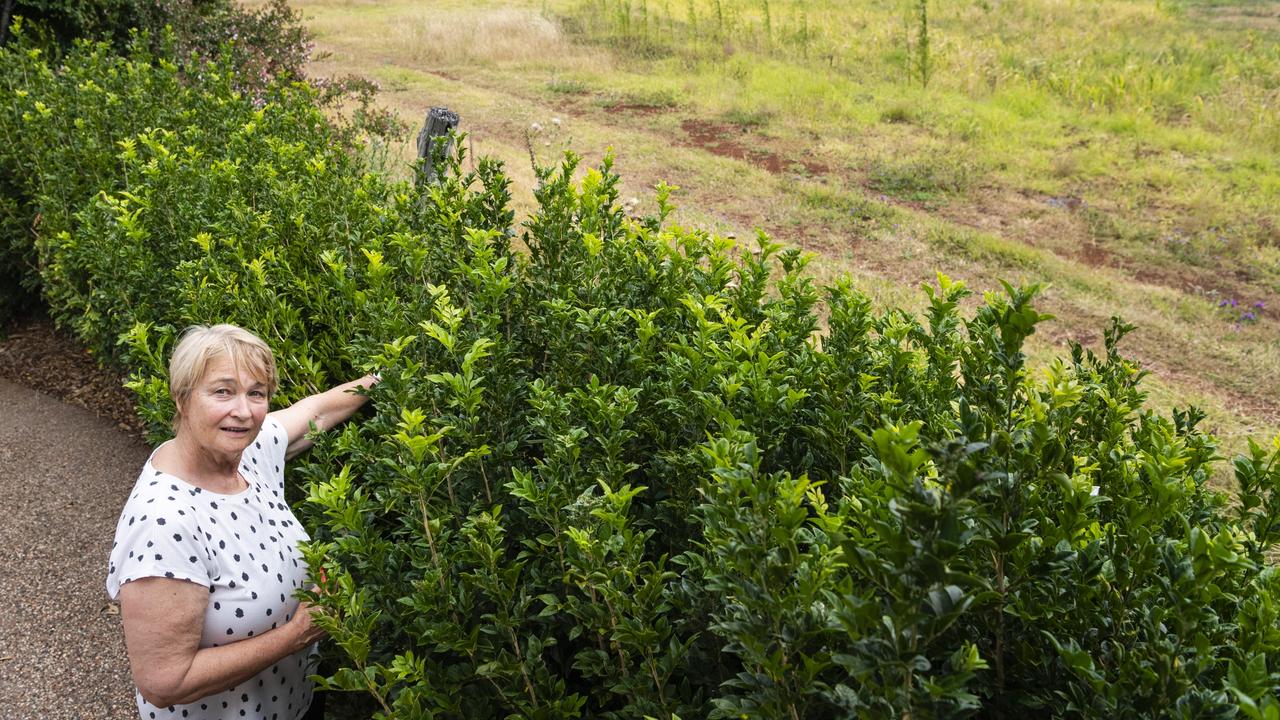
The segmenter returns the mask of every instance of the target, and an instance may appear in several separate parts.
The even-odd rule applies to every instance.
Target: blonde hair
[[[172,426],[176,430],[180,424],[183,405],[197,385],[203,378],[211,362],[222,357],[228,357],[237,371],[243,369],[265,384],[269,396],[275,393],[278,380],[275,360],[271,350],[258,336],[235,325],[219,324],[213,326],[193,325],[184,331],[171,356],[169,367],[169,379],[170,395],[176,405]]]

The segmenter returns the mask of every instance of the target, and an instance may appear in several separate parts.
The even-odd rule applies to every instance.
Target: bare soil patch
[[[603,106],[605,111],[612,113],[620,113],[639,116],[649,116],[663,113],[671,111],[671,107],[661,105],[638,103],[617,102]]]
[[[144,437],[143,425],[135,413],[133,396],[123,385],[124,379],[119,373],[100,367],[95,358],[77,341],[57,329],[51,319],[42,312],[38,311],[17,319],[0,335],[0,377],[88,410],[99,417],[110,420],[118,429],[138,438]]]
[[[754,140],[758,142],[762,139],[730,124],[690,118],[681,123],[681,128],[686,134],[686,145],[701,149],[718,156],[749,162],[773,174],[780,174],[802,168],[805,173],[814,176],[826,175],[830,170],[826,165],[810,159],[785,157],[762,144],[753,148],[744,143]]]
[[[1090,241],[1082,244],[1077,258],[1086,265],[1090,267],[1112,267],[1114,264],[1111,253],[1098,245],[1094,242]]]

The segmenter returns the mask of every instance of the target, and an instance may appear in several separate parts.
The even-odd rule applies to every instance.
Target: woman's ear
[[[175,397],[174,402],[175,411],[171,423],[171,428],[176,436],[182,424],[185,416],[184,411],[185,399],[176,399]]]

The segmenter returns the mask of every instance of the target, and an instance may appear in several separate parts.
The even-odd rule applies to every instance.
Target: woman
[[[368,399],[355,391],[378,382],[372,375],[304,399],[283,410],[268,413],[268,402],[278,381],[272,352],[261,339],[236,326],[190,327],[174,350],[170,365],[170,391],[175,404],[174,438],[158,447],[147,462],[118,521],[107,581],[108,594],[119,602],[141,718],[252,718],[294,720],[307,712],[312,700],[309,659],[322,631],[312,623],[310,606],[293,598],[308,576],[298,545],[309,538],[284,501],[283,463],[311,445],[306,436],[312,425],[324,431],[345,420]]]

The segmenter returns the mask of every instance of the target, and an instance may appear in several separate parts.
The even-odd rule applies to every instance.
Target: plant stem
[[[610,624],[610,629],[615,632],[617,631],[617,616],[613,606],[606,593],[602,593],[602,598],[609,614]],[[619,662],[619,670],[622,676],[626,676],[626,658],[621,646],[617,641],[611,638],[610,643],[617,653]]]
[[[390,717],[394,714],[382,694],[378,692],[377,687],[374,681],[370,679],[371,680],[367,680],[367,686],[369,691],[375,698],[383,709],[387,716]]]
[[[487,503],[492,504],[492,498],[490,486],[484,466],[484,462],[480,462],[480,471],[482,478]]]
[[[996,669],[996,685],[998,693],[1003,691],[1005,680],[1005,671],[1003,657],[1005,631],[1004,622],[1004,607],[1007,590],[1004,568],[1004,558],[1002,554],[996,554],[996,559],[997,591],[1001,597],[1000,608],[997,618],[997,625],[994,652],[994,657]]]
[[[516,657],[520,667],[520,671],[525,684],[526,691],[534,707],[537,708],[538,704],[533,686],[525,665],[521,648],[514,626],[508,625],[508,632],[512,641]]]
[[[442,591],[448,592],[444,579],[444,573],[434,541],[434,537],[429,524],[429,517],[424,496],[420,493],[418,497],[418,503],[422,515],[424,528],[432,558],[438,572],[438,580]]]
[[[667,701],[665,695],[663,683],[659,678],[653,656],[651,652],[647,651],[645,653],[650,673],[658,693],[660,702],[664,710],[667,708]]]

